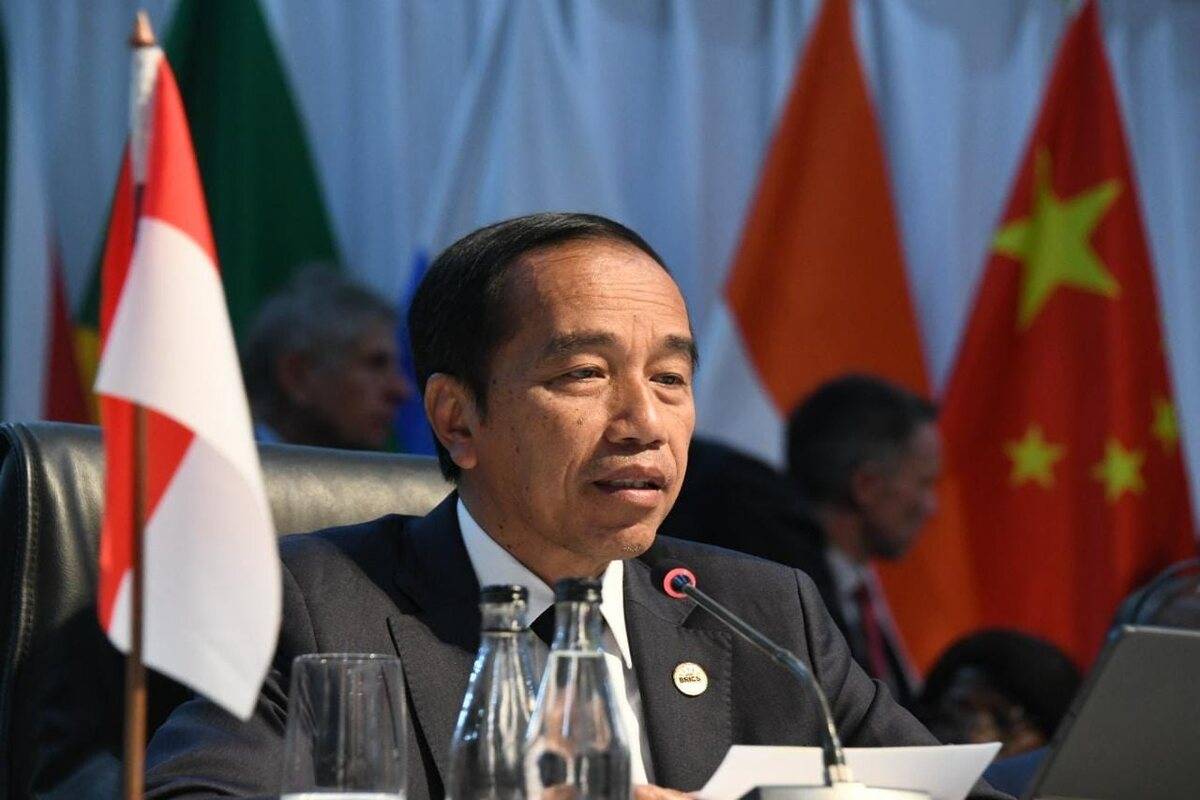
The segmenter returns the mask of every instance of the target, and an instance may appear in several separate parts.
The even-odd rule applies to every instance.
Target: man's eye
[[[682,375],[674,373],[666,373],[656,377],[655,381],[661,384],[669,386],[681,386],[686,385],[686,379]]]
[[[366,365],[370,370],[379,371],[390,370],[392,367],[392,358],[386,354],[371,354],[366,359]]]
[[[598,368],[592,367],[584,367],[567,372],[564,377],[571,380],[583,380],[600,377],[602,373]]]

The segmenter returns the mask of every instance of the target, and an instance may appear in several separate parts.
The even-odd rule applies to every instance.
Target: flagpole
[[[134,403],[133,410],[132,518],[130,636],[125,675],[125,718],[123,772],[123,800],[141,800],[144,793],[147,699],[146,675],[143,657],[145,580],[143,567],[144,535],[146,516],[147,434],[146,410],[143,405]],[[142,10],[137,13],[130,41],[132,52],[130,110],[130,157],[134,190],[133,236],[136,241],[146,175],[147,131],[147,113],[153,92],[156,66],[156,41],[146,12]]]

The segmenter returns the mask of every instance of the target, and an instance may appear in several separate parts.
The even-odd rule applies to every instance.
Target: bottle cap
[[[555,586],[555,602],[592,602],[597,603],[601,601],[601,582],[593,579],[573,578],[566,578],[557,582]]]
[[[489,585],[482,588],[480,592],[480,602],[489,603],[509,603],[528,600],[528,592],[525,586],[513,584],[500,584],[498,585]]]

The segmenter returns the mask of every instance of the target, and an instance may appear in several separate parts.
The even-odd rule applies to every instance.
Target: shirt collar
[[[527,612],[529,621],[534,620],[554,604],[554,590],[487,534],[474,519],[460,498],[457,502],[457,517],[464,544],[480,587],[495,584],[514,584],[526,586],[528,592]],[[626,668],[632,669],[632,660],[625,619],[623,584],[624,564],[620,559],[610,562],[602,577],[601,614],[616,644]]]
[[[869,568],[852,560],[837,547],[831,545],[826,548],[826,559],[839,596],[844,601],[851,599],[860,587],[865,584],[870,587],[870,572]]]
[[[272,426],[261,420],[257,420],[253,422],[253,432],[256,442],[261,443],[283,443],[284,441],[280,435]]]

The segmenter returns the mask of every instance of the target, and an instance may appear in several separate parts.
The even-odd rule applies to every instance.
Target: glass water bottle
[[[555,586],[555,633],[526,740],[525,768],[528,800],[628,800],[631,793],[630,752],[613,693],[607,664],[601,646],[603,623],[600,610],[601,584],[595,580],[565,579]]]
[[[534,703],[534,689],[530,637],[526,622],[527,589],[517,585],[492,585],[481,589],[480,607],[482,621],[481,641],[452,739],[446,788],[446,800],[522,800],[525,795],[523,763],[524,741]]]

